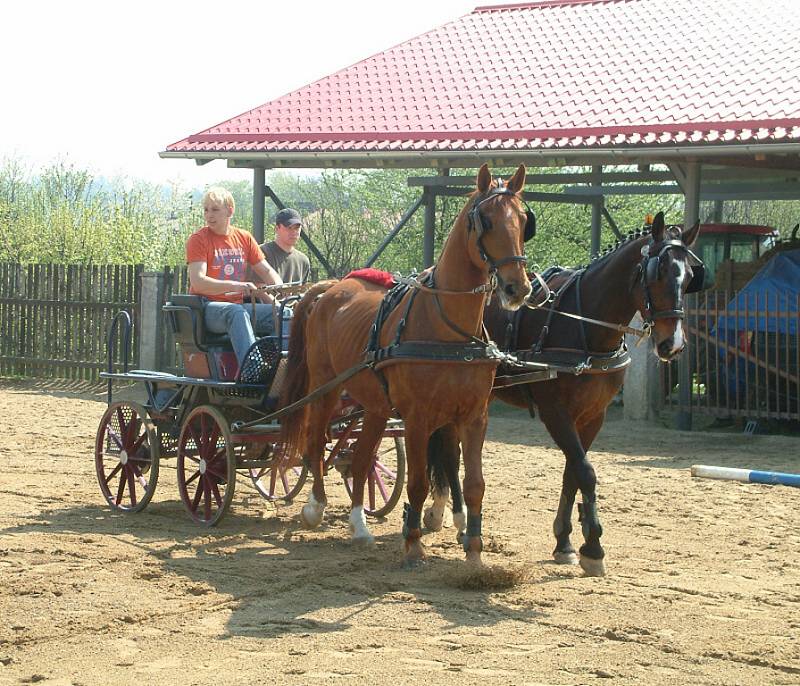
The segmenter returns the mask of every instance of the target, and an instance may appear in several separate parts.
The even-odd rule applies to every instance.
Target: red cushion
[[[391,274],[388,272],[372,268],[364,268],[351,271],[343,278],[358,278],[378,285],[388,289],[394,286],[395,282]]]

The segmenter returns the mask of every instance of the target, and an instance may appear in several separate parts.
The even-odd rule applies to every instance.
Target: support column
[[[264,243],[265,233],[265,168],[254,167],[253,186],[253,223],[252,232],[254,237],[259,244]]]
[[[436,193],[432,187],[426,187],[424,191],[425,199],[424,227],[423,248],[423,266],[426,268],[432,266],[434,262],[435,234],[435,225]]]
[[[626,371],[623,393],[624,418],[634,420],[653,420],[657,418],[660,407],[660,364],[658,359],[652,352],[650,341],[644,341],[637,347],[638,338],[631,335],[626,335],[625,339],[631,356],[631,364]],[[637,313],[630,324],[639,329],[642,325],[641,315]]]
[[[723,200],[714,200],[713,221],[716,223],[722,223],[724,214]]]
[[[690,364],[692,352],[689,348],[689,340],[687,336],[687,346],[678,361],[679,397],[679,409],[677,419],[677,428],[681,430],[690,431],[692,427],[692,409],[691,405],[692,393],[692,378]],[[688,162],[685,168],[685,179],[684,194],[685,198],[684,219],[684,225],[687,228],[692,226],[699,220],[701,168],[698,162]],[[688,333],[684,331],[685,337]]]
[[[591,221],[591,235],[590,258],[600,252],[601,246],[601,229],[602,209],[604,202],[604,196],[597,196],[592,206]],[[592,165],[592,177],[591,186],[602,186],[602,165]]]
[[[138,366],[143,369],[160,371],[162,362],[162,314],[161,309],[164,297],[164,272],[143,272],[141,276],[139,329],[137,333],[138,343]]]

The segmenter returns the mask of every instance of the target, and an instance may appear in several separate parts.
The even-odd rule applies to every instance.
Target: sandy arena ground
[[[463,557],[450,529],[425,536],[431,561],[419,571],[400,570],[400,507],[372,528],[378,543],[370,550],[353,549],[348,542],[345,490],[335,472],[327,477],[331,504],[324,528],[309,533],[298,526],[299,503],[274,509],[240,483],[232,509],[218,528],[206,532],[188,521],[177,494],[174,471],[163,466],[156,496],[144,514],[114,515],[102,502],[92,463],[94,433],[104,407],[104,395],[84,389],[5,382],[0,393],[0,684],[295,684],[316,683],[369,684],[800,684],[800,489],[691,479],[688,470],[692,462],[800,472],[798,442],[794,438],[677,432],[609,419],[594,450],[609,574],[604,578],[585,578],[579,568],[553,565],[551,531],[563,460],[540,424],[507,410],[493,413],[485,454],[484,562],[523,574],[520,582],[506,590],[462,591]]]

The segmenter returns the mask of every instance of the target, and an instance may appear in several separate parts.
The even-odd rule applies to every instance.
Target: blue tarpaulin
[[[726,307],[727,314],[720,317],[716,323],[722,338],[726,331],[754,331],[797,335],[798,329],[798,294],[800,294],[800,250],[792,250],[779,253],[763,266],[731,302]]]

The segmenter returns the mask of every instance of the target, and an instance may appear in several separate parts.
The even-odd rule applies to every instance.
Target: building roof
[[[800,54],[800,12],[791,0],[553,0],[477,8],[471,13],[169,146],[162,157],[235,158],[318,167],[323,160],[430,157],[461,159],[488,156],[513,158],[521,153],[555,157],[621,151],[662,156],[689,148],[710,153],[783,145],[786,150],[800,149]]]

